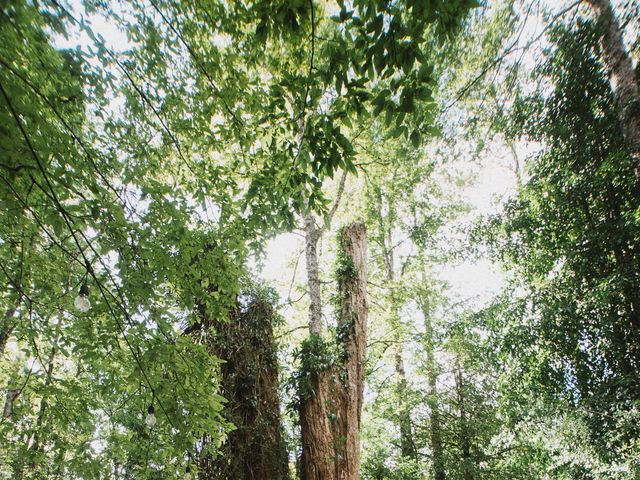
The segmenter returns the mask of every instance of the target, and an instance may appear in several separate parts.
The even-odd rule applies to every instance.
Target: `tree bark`
[[[8,341],[16,326],[17,319],[16,314],[18,311],[21,302],[19,293],[14,306],[9,306],[6,310],[4,314],[0,328],[0,356],[3,356]]]
[[[602,29],[601,46],[605,64],[614,95],[618,110],[618,114],[626,143],[631,155],[637,182],[640,183],[640,89],[637,76],[633,66],[633,62],[624,45],[622,30],[609,0],[586,0],[594,11],[598,22]]]
[[[7,386],[2,418],[4,419],[13,417],[13,407],[15,402],[21,394],[22,388],[11,388],[20,377],[19,372],[15,372],[10,379]],[[16,325],[17,320],[15,316],[18,306],[15,308],[9,308],[5,313],[4,321],[0,333],[0,358],[2,357],[8,341]]]
[[[364,370],[368,309],[366,288],[367,282],[367,253],[366,230],[363,224],[353,224],[344,228],[339,239],[344,263],[340,271],[338,281],[339,290],[338,343],[340,354],[331,367],[313,373],[310,391],[301,400],[300,413],[302,442],[302,471],[304,480],[357,480],[359,476],[360,450],[359,435],[364,384]]]
[[[398,415],[397,420],[400,433],[400,450],[403,457],[416,458],[416,452],[411,422],[411,410],[406,400],[408,392],[406,374],[402,355],[403,345],[400,334],[395,334],[395,373]],[[381,244],[383,261],[386,271],[389,293],[389,300],[391,312],[391,323],[397,333],[400,321],[399,308],[395,285],[396,277],[392,231],[390,223],[395,216],[395,204],[389,200],[387,218],[387,223],[383,212],[383,196],[380,192],[377,197],[379,209],[379,227],[380,233],[379,240]]]
[[[337,480],[337,465],[334,441],[334,428],[336,404],[336,397],[342,397],[342,393],[338,390],[339,382],[336,378],[337,372],[333,368],[316,372],[310,380],[309,391],[301,398],[300,413],[301,441],[302,445],[301,464],[301,480]]]
[[[6,393],[5,402],[3,410],[3,418],[8,418],[12,417],[13,413],[13,405],[20,393],[20,389],[15,389],[9,388]]]
[[[351,268],[339,276],[340,314],[337,324],[344,334],[342,346],[346,357],[342,366],[346,377],[343,381],[343,396],[342,415],[337,415],[340,428],[338,439],[345,439],[344,452],[338,458],[342,460],[338,465],[339,469],[337,478],[347,480],[357,480],[359,476],[359,457],[360,452],[359,433],[363,400],[367,323],[368,319],[367,280],[367,253],[366,230],[364,224],[352,224],[344,229],[340,238],[341,248]]]
[[[422,299],[420,303],[423,314],[425,327],[425,345],[426,367],[428,404],[431,414],[431,418],[429,434],[431,443],[433,471],[435,480],[446,480],[446,475],[443,451],[441,418],[437,395],[437,379],[438,375],[434,349],[434,334],[431,319],[431,313],[426,299]]]
[[[457,399],[459,414],[459,446],[461,451],[463,472],[463,476],[464,480],[474,480],[474,475],[473,462],[471,454],[471,441],[467,416],[463,377],[459,359],[457,357],[455,365],[455,374],[454,372]]]
[[[318,251],[317,251],[319,239],[321,238],[323,231],[316,226],[312,213],[307,213],[304,218],[305,240],[305,255],[306,259],[307,281],[310,301],[309,312],[309,325],[310,335],[322,335],[322,315],[321,288],[319,272]]]
[[[310,301],[309,310],[309,331],[311,335],[322,336],[322,312],[321,285],[319,265],[318,243],[324,233],[326,227],[317,225],[313,214],[310,212],[303,217],[305,236],[305,251],[307,278],[307,283]],[[347,174],[346,169],[341,177],[333,206],[328,213],[327,219],[327,223],[330,223],[338,208],[344,190]]]
[[[266,300],[252,293],[247,307],[239,307],[231,314],[231,322],[218,325],[210,343],[211,352],[225,361],[221,366],[221,394],[228,400],[223,415],[237,427],[230,432],[226,443],[222,446],[220,455],[214,458],[201,458],[200,463],[200,479],[243,480],[257,479],[284,480],[289,478],[287,453],[281,430],[277,358],[274,343],[272,326],[275,313],[272,305]]]
[[[14,305],[8,308],[5,312],[0,329],[0,359],[4,353],[7,344],[16,326],[18,319],[16,316],[21,302],[19,294],[18,295]],[[3,419],[11,417],[13,414],[13,407],[14,403],[20,394],[20,389],[11,388],[8,385],[3,410]]]
[[[398,419],[400,431],[400,445],[401,455],[408,458],[416,458],[416,453],[413,438],[413,431],[411,421],[411,411],[406,401],[407,389],[407,383],[406,374],[403,361],[401,344],[397,344],[395,356],[395,363],[396,385],[398,399],[399,417]]]

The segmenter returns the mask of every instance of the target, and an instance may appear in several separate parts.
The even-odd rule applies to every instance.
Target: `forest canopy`
[[[636,0],[397,0],[103,1],[5,0],[0,7],[0,479],[459,480],[506,479],[640,479],[640,8]]]

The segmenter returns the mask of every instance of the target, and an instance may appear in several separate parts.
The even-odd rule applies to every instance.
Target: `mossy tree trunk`
[[[366,289],[367,281],[367,246],[365,225],[357,223],[347,226],[341,231],[338,275],[339,305],[337,336],[338,355],[332,363],[313,372],[309,380],[308,390],[301,396],[300,417],[302,440],[302,477],[306,480],[355,480],[359,479],[360,447],[359,434],[363,399],[364,375],[368,306]],[[316,336],[315,341],[322,343]]]
[[[259,295],[251,295],[244,305],[240,305],[230,316],[230,322],[218,326],[210,341],[211,352],[225,361],[221,365],[221,393],[228,401],[224,413],[226,419],[234,424],[235,428],[229,435],[218,456],[214,458],[204,458],[200,460],[201,479],[232,480],[284,480],[289,478],[287,450],[282,437],[278,388],[278,372],[276,351],[273,335],[273,325],[276,314],[271,303]]]

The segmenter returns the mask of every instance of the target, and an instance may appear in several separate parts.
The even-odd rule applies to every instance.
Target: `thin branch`
[[[344,170],[342,175],[340,181],[334,202],[332,207],[328,214],[326,224],[330,224],[334,215],[339,207],[340,201],[344,191],[346,180],[348,174],[347,170]]]
[[[303,101],[303,107],[300,114],[300,118],[304,118],[307,106],[307,100],[310,90],[312,79],[312,75],[314,62],[315,46],[315,14],[314,9],[313,0],[308,0],[311,8],[311,49],[309,61],[309,69],[307,82],[305,94]]]
[[[576,7],[581,4],[584,0],[578,0],[563,9],[552,17],[540,34],[522,47],[516,47],[521,37],[522,31],[511,45],[505,49],[501,55],[490,62],[481,70],[479,74],[458,91],[454,99],[442,109],[442,115],[449,110],[459,101],[491,70],[497,65],[501,63],[511,54],[519,50],[525,50],[529,48],[542,37],[547,30],[552,27],[554,22]],[[533,4],[533,1],[530,5],[529,10]]]

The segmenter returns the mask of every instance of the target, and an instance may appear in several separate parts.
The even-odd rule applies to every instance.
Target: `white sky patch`
[[[296,289],[296,285],[304,285],[306,281],[306,264],[303,251],[304,239],[300,234],[289,233],[279,235],[268,243],[262,269],[260,273],[260,277],[279,291],[281,301],[295,300],[301,295]],[[501,291],[504,284],[504,275],[499,266],[486,259],[476,261],[472,260],[450,263],[441,266],[436,272],[440,278],[450,284],[450,295],[452,301],[468,300],[470,305],[480,306],[485,304]],[[515,174],[499,163],[487,158],[478,169],[477,181],[463,189],[462,198],[471,205],[472,211],[467,215],[455,220],[447,227],[452,228],[473,222],[478,216],[497,212],[500,208],[501,200],[515,192],[516,180]],[[324,237],[325,251],[328,242],[332,241],[334,235],[330,233]],[[329,260],[325,257],[320,259],[321,263],[326,265]],[[479,167],[468,165],[469,170]],[[447,164],[441,168],[450,168]]]

